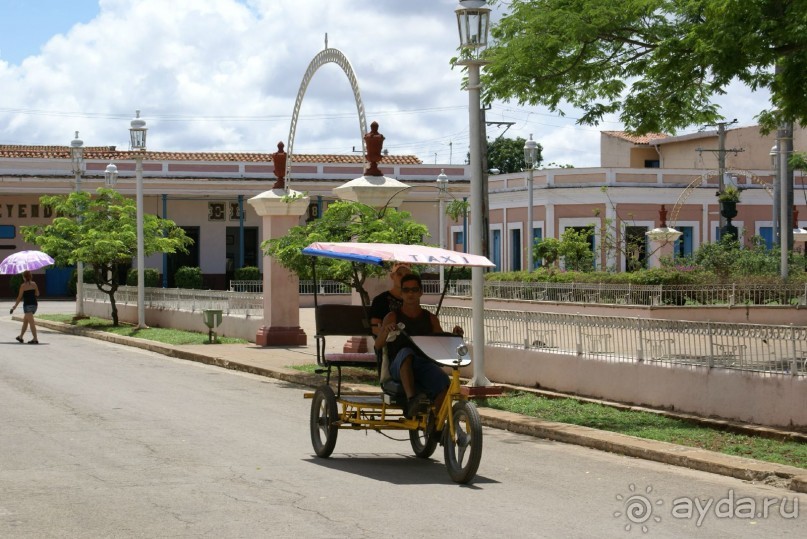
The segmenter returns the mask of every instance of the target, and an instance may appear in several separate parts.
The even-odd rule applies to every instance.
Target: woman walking
[[[18,296],[16,302],[9,312],[12,313],[21,301],[23,304],[24,315],[21,334],[15,338],[22,344],[24,341],[24,336],[26,331],[29,326],[33,337],[28,344],[38,344],[37,333],[34,317],[38,305],[37,298],[39,295],[38,285],[32,280],[31,272],[26,270],[22,273],[24,281],[20,287]]]

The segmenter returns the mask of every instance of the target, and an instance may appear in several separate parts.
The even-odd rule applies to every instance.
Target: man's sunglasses
[[[415,293],[420,292],[421,288],[419,287],[402,287],[401,290],[404,293]]]

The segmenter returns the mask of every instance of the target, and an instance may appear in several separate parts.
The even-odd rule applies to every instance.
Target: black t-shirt
[[[396,297],[388,291],[379,294],[373,299],[370,310],[370,319],[376,318],[382,321],[388,313],[400,309],[403,303],[402,300]]]
[[[416,336],[421,335],[430,335],[434,333],[432,322],[432,314],[424,308],[416,318],[411,318],[407,316],[400,310],[395,310],[396,319],[396,323],[404,323],[404,329],[408,335]],[[387,343],[389,356],[390,360],[394,359],[401,349],[411,345],[411,341],[402,335],[400,335],[394,341]]]

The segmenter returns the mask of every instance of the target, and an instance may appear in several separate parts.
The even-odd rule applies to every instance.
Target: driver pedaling
[[[418,408],[411,418],[406,415],[407,399],[400,384],[389,377],[389,357],[384,349],[378,370],[381,390],[373,392],[342,391],[341,370],[337,365],[336,392],[330,382],[332,366],[328,365],[326,381],[312,393],[306,393],[304,397],[312,399],[310,414],[310,435],[315,454],[322,459],[332,456],[339,430],[408,431],[410,444],[416,457],[430,458],[439,444],[443,445],[446,468],[452,480],[461,484],[469,483],[475,478],[481,459],[483,440],[481,419],[475,406],[461,390],[460,369],[472,363],[462,336],[447,333],[427,336],[409,336],[399,324],[399,329],[421,355],[442,367],[451,369],[449,387],[439,408],[431,403]],[[486,258],[432,247],[379,244],[339,243],[315,243],[303,250],[304,254],[349,260],[355,263],[371,263],[380,264],[397,260],[417,263],[418,257],[428,264],[461,265],[493,266]]]

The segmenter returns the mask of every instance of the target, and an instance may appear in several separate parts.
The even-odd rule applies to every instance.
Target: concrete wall
[[[201,332],[207,332],[208,329],[204,322],[202,311],[192,312],[145,308],[145,314],[146,324],[151,327],[159,327]],[[222,316],[222,324],[216,329],[217,335],[244,339],[254,342],[258,331],[264,324],[263,317],[247,318],[243,316]],[[85,315],[111,319],[111,306],[107,303],[87,301],[85,305]],[[135,324],[137,323],[137,305],[118,305],[119,321]],[[308,337],[313,339],[313,335]]]
[[[494,382],[547,389],[619,402],[662,408],[709,417],[713,416],[771,426],[807,426],[807,377],[763,373],[696,366],[662,365],[639,362],[620,362],[542,351],[486,346],[485,365],[486,375]],[[807,310],[790,307],[724,308],[650,308],[619,306],[589,306],[581,304],[525,303],[504,300],[486,302],[486,309],[539,310],[543,312],[569,312],[683,320],[712,320],[774,324],[785,323],[807,324]],[[146,308],[146,323],[153,327],[168,327],[193,331],[207,331],[201,312],[185,312]],[[225,317],[218,329],[218,335],[242,338],[254,342],[258,330],[263,324],[263,318]],[[85,302],[85,311],[87,315],[111,318],[109,303]],[[120,321],[136,323],[137,311],[135,305],[123,305],[118,307]],[[327,303],[350,302],[350,295],[319,298]],[[447,298],[445,305],[469,306],[469,301]],[[462,374],[470,377],[473,371],[469,367]],[[436,298],[427,298],[427,303],[436,302]],[[308,335],[309,343],[313,343],[313,335]]]
[[[488,378],[497,382],[547,389],[615,401],[662,408],[709,417],[713,416],[771,426],[807,426],[807,378],[787,375],[774,375],[696,366],[671,366],[640,363],[618,363],[569,355],[494,347],[486,347],[485,365]]]

